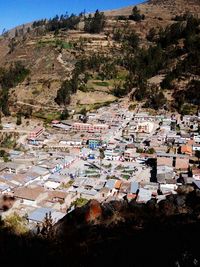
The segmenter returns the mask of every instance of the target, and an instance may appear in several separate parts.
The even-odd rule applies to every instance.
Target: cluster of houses
[[[161,115],[154,116],[149,113],[130,111],[126,107],[115,104],[108,107],[104,107],[93,113],[88,113],[86,123],[82,122],[79,115],[71,120],[61,121],[52,121],[51,128],[45,129],[41,127],[33,129],[27,136],[27,147],[28,152],[10,151],[9,156],[9,162],[0,162],[0,194],[12,196],[14,200],[12,206],[1,216],[6,216],[14,211],[22,215],[27,215],[30,224],[41,223],[47,213],[51,212],[54,223],[75,208],[78,199],[96,199],[101,202],[119,199],[134,200],[140,203],[145,203],[153,197],[160,201],[170,194],[176,194],[177,187],[181,184],[190,184],[200,188],[200,171],[198,164],[197,151],[200,151],[199,116]]]

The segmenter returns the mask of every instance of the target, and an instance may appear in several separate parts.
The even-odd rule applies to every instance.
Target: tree
[[[134,8],[133,6],[132,13],[129,17],[129,19],[133,20],[138,22],[145,19],[145,17],[142,13],[142,16],[140,13],[140,9],[139,11],[136,5]]]
[[[81,115],[86,116],[87,115],[87,111],[85,107],[81,109],[80,112]]]
[[[99,12],[97,9],[93,17],[90,14],[87,19],[86,17],[85,20],[85,24],[84,29],[86,32],[93,33],[93,34],[102,32],[105,26],[106,21],[105,16],[103,12]]]
[[[125,49],[127,48],[131,50],[131,52],[135,52],[138,49],[139,45],[140,39],[137,33],[134,30],[130,31],[126,34],[125,33],[124,40]]]
[[[63,105],[65,106],[69,104],[70,104],[72,91],[72,85],[71,81],[64,81],[61,86],[62,87],[58,90],[57,95],[56,99],[55,97],[55,102],[59,105]]]
[[[60,117],[61,120],[65,120],[69,118],[69,113],[66,107],[61,114]]]
[[[44,236],[49,236],[49,235],[51,232],[51,230],[53,226],[53,221],[52,217],[51,212],[47,213],[46,214],[42,225],[41,234]]]
[[[16,125],[21,125],[22,123],[22,117],[21,113],[17,113],[17,118]]]

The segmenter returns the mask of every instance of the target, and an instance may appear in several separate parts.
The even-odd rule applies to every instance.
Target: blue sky
[[[79,13],[85,9],[87,12],[91,12],[97,9],[104,10],[122,7],[124,6],[133,5],[142,2],[141,0],[0,0],[0,8],[1,12],[0,19],[0,34],[5,27],[7,30],[19,25],[36,20],[43,18],[48,18],[52,17],[57,14],[62,14],[68,11],[68,13]]]

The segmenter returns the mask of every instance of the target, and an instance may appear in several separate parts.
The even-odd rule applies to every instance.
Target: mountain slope
[[[9,103],[12,112],[21,108],[26,103],[30,105],[37,111],[41,109],[43,105],[50,110],[54,110],[59,112],[63,108],[57,105],[55,101],[58,91],[61,87],[63,82],[72,78],[74,68],[77,62],[90,61],[86,64],[92,64],[91,60],[98,60],[91,56],[94,50],[96,56],[98,53],[103,63],[99,66],[98,70],[90,66],[90,69],[86,68],[82,76],[79,73],[79,84],[78,88],[71,98],[71,102],[68,108],[79,110],[84,106],[89,110],[116,100],[122,94],[113,94],[113,90],[123,85],[129,72],[126,66],[122,66],[120,62],[122,56],[126,56],[128,38],[128,31],[135,31],[139,37],[139,47],[145,49],[152,45],[155,46],[155,41],[150,41],[146,39],[150,29],[155,28],[158,34],[160,28],[164,28],[175,23],[176,16],[185,14],[188,11],[196,15],[200,14],[200,3],[196,0],[169,0],[165,1],[157,0],[153,0],[137,6],[141,13],[146,18],[139,21],[119,19],[118,16],[127,18],[132,12],[133,6],[117,10],[109,11],[105,11],[106,19],[106,25],[103,31],[98,34],[83,32],[84,18],[71,30],[62,29],[58,32],[46,30],[47,20],[41,26],[33,27],[33,24],[28,24],[23,27],[18,27],[0,39],[0,67],[8,66],[14,62],[20,61],[30,70],[30,74],[20,83],[16,87],[9,89]],[[116,66],[117,78],[113,73],[108,77],[98,78],[107,72],[106,68],[110,69],[104,61],[103,57],[108,58],[106,61],[110,62],[111,66]],[[159,68],[156,74],[167,74],[167,68],[171,68],[177,59],[173,59],[173,61],[164,69]],[[121,40],[117,40],[117,31],[123,31],[127,36],[121,35]],[[182,43],[181,39],[177,42]]]

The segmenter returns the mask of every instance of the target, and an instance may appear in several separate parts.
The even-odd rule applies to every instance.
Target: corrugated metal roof
[[[135,194],[139,188],[139,183],[137,182],[131,182],[131,184],[130,193]]]
[[[50,211],[52,213],[55,211],[50,208],[45,208],[41,207],[43,208],[39,208],[34,211],[31,213],[30,213],[28,217],[30,218],[28,219],[34,221],[39,222],[43,222],[44,219],[47,213],[48,215]]]
[[[32,167],[30,171],[33,172],[38,173],[40,175],[45,175],[49,173],[49,171],[45,168],[39,166],[35,166],[33,167]]]
[[[106,186],[104,186],[108,188],[111,189],[115,188],[115,184],[116,180],[114,179],[110,179],[106,182]]]

